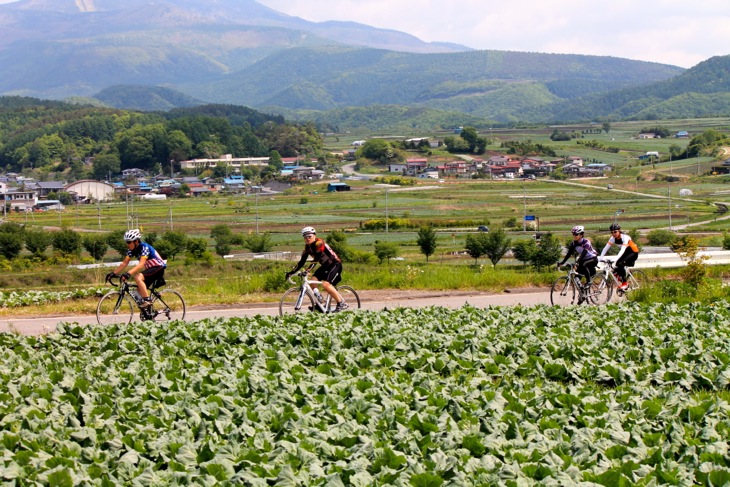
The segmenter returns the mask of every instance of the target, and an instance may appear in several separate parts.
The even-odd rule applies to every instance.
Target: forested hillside
[[[537,89],[556,99],[639,85],[670,78],[683,71],[676,67],[609,57],[493,51],[476,51],[442,54],[414,54],[372,49],[336,47],[290,49],[273,54],[253,65],[218,82],[189,84],[183,87],[186,91],[199,93],[201,98],[257,107],[274,105],[293,109],[319,109],[376,104],[423,105],[457,103],[446,109],[456,110],[461,98],[467,97],[478,107],[472,113],[485,117],[482,97],[489,99],[502,90],[509,92],[516,90],[515,85],[538,84]]]
[[[11,171],[34,170],[39,177],[77,179],[88,177],[102,179],[128,168],[139,168],[155,174],[183,160],[199,157],[217,157],[229,153],[238,156],[269,156],[273,150],[285,157],[301,154],[319,154],[322,146],[321,138],[312,124],[300,125],[286,123],[282,117],[264,114],[248,108],[222,105],[207,105],[165,112],[149,113],[78,105],[20,97],[0,97],[0,170]]]

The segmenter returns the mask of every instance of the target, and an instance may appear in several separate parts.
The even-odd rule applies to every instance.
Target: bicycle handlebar
[[[115,287],[118,287],[121,283],[121,276],[120,276],[113,274],[108,274],[105,279],[105,282]],[[116,280],[120,281],[117,283],[113,282]]]

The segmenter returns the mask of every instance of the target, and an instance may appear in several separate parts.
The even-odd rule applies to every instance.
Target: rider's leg
[[[139,293],[142,298],[149,298],[149,292],[148,292],[143,273],[140,272],[134,276],[134,279]]]
[[[335,287],[337,283],[339,283],[341,279],[342,266],[339,262],[324,270],[320,267],[315,273],[315,277],[322,282],[323,289],[334,299],[337,304],[341,303],[343,299]]]

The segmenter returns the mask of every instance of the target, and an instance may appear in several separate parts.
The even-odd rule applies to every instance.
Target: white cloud
[[[334,0],[257,0],[263,4],[283,13],[300,17],[311,21],[342,20],[354,21],[376,27],[394,29],[412,34],[425,41],[443,41],[459,43],[478,49],[565,53],[613,56],[690,67],[712,56],[730,54],[730,36],[727,32],[728,8],[725,0],[696,0],[690,3],[677,0],[664,0],[660,2],[637,2],[633,0],[615,0],[611,2],[575,2],[571,0],[555,0],[548,2],[536,0],[513,0],[509,2],[485,2],[481,0]]]

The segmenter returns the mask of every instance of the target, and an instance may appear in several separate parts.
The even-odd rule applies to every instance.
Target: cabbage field
[[[102,327],[61,326],[59,333],[37,337],[0,334],[0,483],[11,485],[96,485],[393,486],[550,485],[724,485],[730,482],[730,394],[730,313],[727,302],[710,305],[639,305],[631,303],[601,307],[524,307],[399,309],[290,317],[259,317]]]

